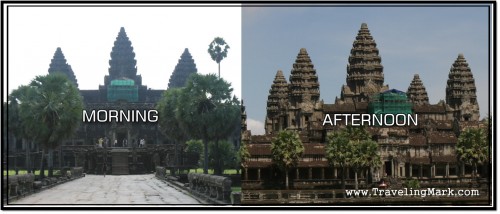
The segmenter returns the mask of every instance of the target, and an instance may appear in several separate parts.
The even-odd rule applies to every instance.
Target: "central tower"
[[[346,82],[347,84],[342,87],[341,94],[341,100],[348,102],[367,102],[371,96],[382,91],[388,90],[388,86],[384,84],[383,66],[381,64],[381,58],[375,41],[371,35],[366,23],[362,23],[361,27],[353,44],[348,61]]]

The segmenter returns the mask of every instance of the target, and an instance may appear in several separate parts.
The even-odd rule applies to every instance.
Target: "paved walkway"
[[[106,175],[106,177],[99,175],[88,175],[82,178],[62,184],[17,200],[10,204],[101,204],[105,205],[112,204],[121,204],[125,205],[132,204],[201,204],[198,201],[186,194],[175,189],[164,182],[157,179],[151,174],[146,175]]]

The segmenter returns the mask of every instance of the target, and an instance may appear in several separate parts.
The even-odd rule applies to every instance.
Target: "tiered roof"
[[[446,103],[455,109],[460,107],[464,102],[468,102],[474,105],[477,105],[477,100],[475,82],[469,65],[466,61],[463,54],[459,54],[457,58],[450,69],[449,78],[447,82],[446,93]]]
[[[268,116],[275,116],[284,106],[288,101],[288,84],[281,70],[278,70],[270,90],[269,89],[269,93],[267,103],[267,112]]]
[[[184,87],[187,80],[190,75],[197,72],[196,64],[195,64],[193,59],[187,47],[182,54],[173,72],[170,77],[168,88],[175,88]]]
[[[78,87],[78,85],[76,77],[71,67],[67,62],[63,53],[60,47],[58,47],[51,62],[49,66],[48,73],[51,74],[57,72],[59,72],[65,74],[70,81],[73,82],[76,87]]]
[[[415,74],[413,79],[409,86],[407,91],[407,95],[411,102],[415,105],[425,105],[429,104],[429,100],[428,95],[422,81],[421,80],[418,74]]]
[[[292,106],[297,106],[297,104],[310,100],[314,103],[318,101],[320,96],[318,77],[315,70],[311,60],[305,48],[301,48],[293,66],[289,80],[290,79],[289,90],[291,101]]]
[[[377,87],[382,87],[384,82],[383,67],[381,64],[381,58],[375,41],[370,33],[366,23],[362,23],[361,27],[355,40],[348,60],[349,64],[347,67],[347,76],[346,80],[347,84],[356,95],[362,92],[362,87],[369,81],[373,82]]]
[[[111,58],[109,61],[110,68],[109,69],[109,75],[111,80],[121,78],[136,79],[137,70],[135,56],[131,42],[128,37],[123,26],[122,26],[114,44],[111,54]],[[136,83],[141,84],[141,83],[136,81]]]

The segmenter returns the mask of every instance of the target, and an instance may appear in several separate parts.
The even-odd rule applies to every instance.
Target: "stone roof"
[[[413,106],[413,109],[414,113],[418,114],[421,113],[438,113],[445,114],[446,112],[446,107],[445,105],[437,104],[429,105],[423,104],[425,105],[417,105]]]
[[[427,144],[427,141],[424,135],[415,133],[411,133],[410,135],[409,133],[409,144],[415,146],[423,146]]]
[[[420,105],[429,104],[429,100],[428,95],[422,81],[421,80],[418,74],[415,74],[413,79],[409,86],[407,91],[407,95],[410,101],[415,105]]]
[[[445,156],[434,156],[432,157],[432,161],[436,163],[453,163],[457,162],[457,157],[452,155],[447,155]]]

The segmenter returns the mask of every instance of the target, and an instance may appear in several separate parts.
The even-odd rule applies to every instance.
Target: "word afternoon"
[[[333,121],[330,114],[326,114],[322,125],[328,124],[332,126],[336,126],[338,121],[343,121],[339,123],[346,123],[343,125],[362,126],[366,125],[369,126],[400,126],[417,125],[418,117],[417,113],[416,115],[408,114],[376,114],[333,114]]]
[[[157,122],[158,118],[158,110],[91,110],[89,115],[86,110],[83,110],[83,122],[99,122],[103,123],[106,122]]]

